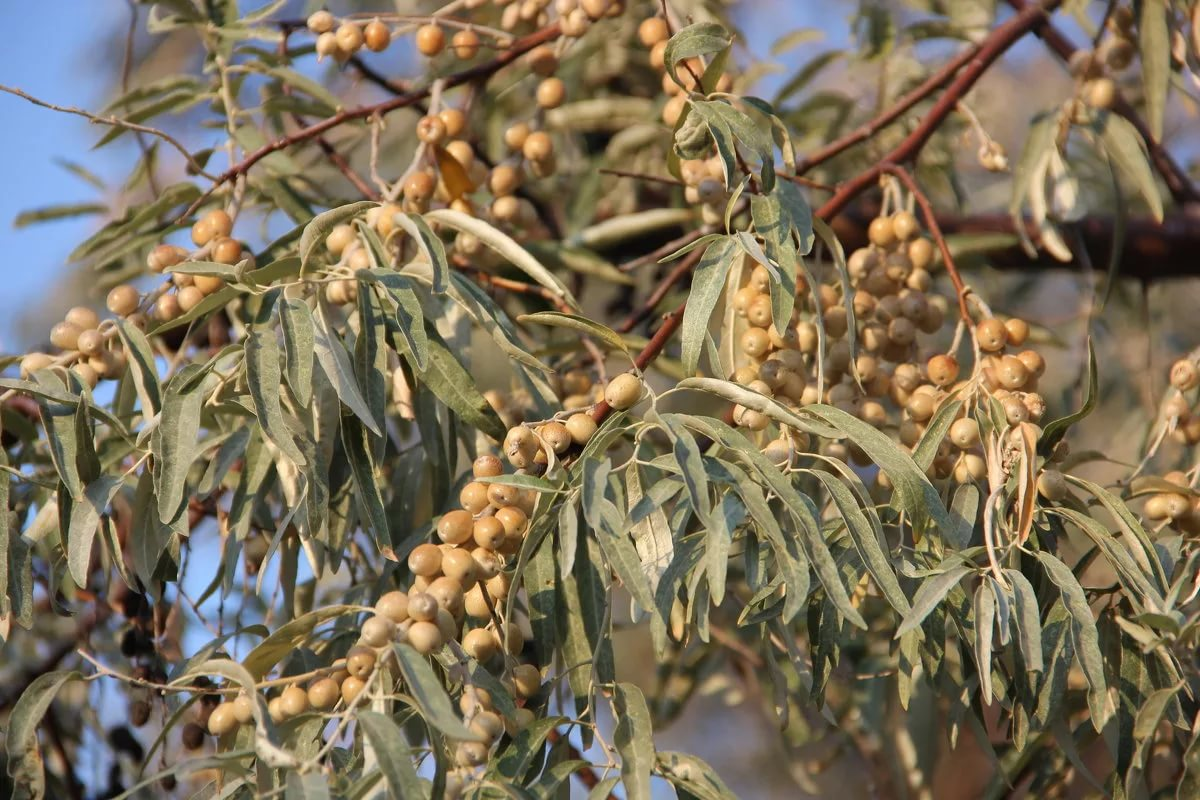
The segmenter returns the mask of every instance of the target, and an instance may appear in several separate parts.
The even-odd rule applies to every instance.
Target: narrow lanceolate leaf
[[[1098,401],[1098,375],[1093,343],[1089,336],[1088,341],[1088,354],[1087,377],[1082,405],[1078,410],[1048,423],[1044,427],[1038,442],[1038,453],[1043,456],[1048,456],[1056,445],[1066,434],[1070,428],[1088,416],[1094,409]]]
[[[37,736],[37,729],[50,707],[57,693],[66,682],[81,679],[82,675],[75,671],[56,671],[40,675],[31,682],[17,701],[7,721],[6,748],[8,755],[8,774],[13,779],[16,793],[13,798],[28,798],[38,800],[44,797],[46,789],[42,755]]]
[[[148,420],[161,410],[161,387],[153,353],[146,335],[138,328],[124,318],[118,318],[116,322],[118,333],[122,341],[130,370],[142,407],[143,414]]]
[[[621,776],[627,800],[651,800],[651,774],[655,761],[655,750],[652,734],[651,717],[643,694],[634,684],[619,683],[615,686],[614,699],[616,718],[616,727],[613,734],[616,748],[621,757]]]
[[[432,288],[435,293],[444,293],[449,283],[450,269],[443,242],[432,230],[424,218],[416,214],[406,213],[399,213],[394,216],[394,221],[415,241],[432,268],[433,279]]]
[[[547,326],[567,328],[592,337],[614,349],[629,355],[628,347],[616,332],[604,325],[576,315],[548,311],[522,315],[517,318],[517,322],[542,324]]]
[[[414,359],[410,359],[419,377],[434,394],[466,423],[496,439],[503,439],[506,428],[494,410],[476,387],[474,380],[434,329],[427,327],[429,358],[425,369],[418,369]]]
[[[992,660],[993,632],[996,606],[991,581],[983,580],[977,588],[974,597],[975,637],[975,650],[983,703],[990,705],[993,697],[992,684]]]
[[[425,720],[446,735],[454,739],[468,741],[479,741],[481,737],[467,728],[452,707],[451,701],[441,682],[425,658],[406,643],[396,643],[394,649],[407,691],[413,699]]]
[[[301,275],[306,274],[311,264],[311,260],[335,226],[344,223],[378,205],[371,201],[361,201],[332,209],[316,216],[305,227],[300,238],[299,249]]]
[[[928,519],[937,529],[944,530],[953,524],[942,502],[939,494],[927,477],[903,448],[880,431],[842,410],[828,405],[818,404],[801,409],[803,415],[811,415],[836,428],[857,445],[891,478],[902,509],[911,516],[914,530],[921,530]]]
[[[428,338],[425,328],[425,321],[419,298],[413,288],[413,281],[406,276],[398,275],[384,276],[380,281],[386,288],[389,296],[395,303],[395,319],[389,321],[389,327],[392,333],[393,341],[397,334],[403,337],[404,346],[397,346],[397,350],[403,351],[406,347],[411,355],[415,370],[422,371],[428,369],[429,351]]]
[[[159,516],[164,524],[176,519],[185,500],[185,483],[191,463],[196,454],[196,445],[200,424],[200,413],[204,394],[199,385],[189,385],[202,369],[190,365],[176,375],[167,387],[159,424],[152,435],[152,448],[155,458],[155,486]]]
[[[1143,0],[1137,27],[1147,121],[1154,140],[1162,141],[1163,127],[1171,76],[1171,35],[1168,23],[1169,7],[1167,0]]]
[[[374,748],[379,767],[386,781],[390,796],[396,800],[425,797],[425,786],[416,774],[411,750],[402,732],[391,717],[373,711],[359,710],[356,717],[357,722]]]
[[[72,498],[81,500],[85,483],[81,477],[78,462],[80,432],[77,423],[77,408],[82,401],[77,397],[72,405],[38,395],[38,403],[42,425],[45,431],[52,461],[60,479]],[[40,386],[62,391],[62,384],[57,376],[46,370],[40,370],[32,376]]]
[[[376,468],[367,434],[363,426],[345,417],[341,426],[341,439],[351,471],[363,519],[364,526],[368,528],[380,551],[390,558],[395,558],[386,509],[376,479]]]
[[[778,279],[771,282],[770,293],[775,331],[782,333],[790,321],[795,304],[799,258],[790,229],[785,221],[779,198],[775,195],[756,195],[751,196],[751,213],[755,232],[762,238],[765,254],[778,269]]]
[[[425,214],[426,218],[474,236],[482,243],[499,254],[520,270],[551,291],[575,310],[579,311],[579,304],[566,287],[559,279],[511,237],[484,221],[452,209],[438,209]]]
[[[1051,580],[1059,587],[1064,605],[1071,615],[1072,621],[1071,631],[1076,653],[1085,677],[1089,685],[1088,700],[1091,722],[1097,731],[1102,730],[1106,719],[1105,700],[1106,686],[1103,659],[1100,648],[1098,630],[1084,591],[1069,567],[1051,554],[1039,551],[1035,554]]]
[[[312,397],[312,374],[314,354],[314,325],[312,313],[305,301],[294,298],[287,298],[279,305],[286,361],[285,378],[299,406],[308,406]]]
[[[911,610],[903,619],[894,637],[898,639],[909,631],[917,628],[945,597],[948,592],[953,588],[967,575],[975,571],[972,567],[960,564],[951,567],[936,575],[924,578],[914,596]]]
[[[1146,202],[1156,220],[1161,222],[1163,218],[1163,203],[1148,156],[1136,128],[1129,122],[1118,115],[1109,113],[1104,115],[1099,122],[1101,141],[1105,150],[1113,160],[1122,174],[1131,182]]]
[[[350,358],[341,340],[332,329],[322,306],[314,318],[314,348],[318,362],[343,403],[378,437],[383,433],[374,419],[358,385]]]
[[[284,417],[279,392],[282,375],[279,360],[279,349],[274,330],[254,327],[249,330],[245,342],[245,355],[249,388],[257,416],[267,438],[298,467],[304,466],[306,462]]]
[[[893,567],[886,554],[880,541],[882,531],[877,529],[859,506],[849,488],[835,476],[823,471],[813,471],[814,475],[819,479],[831,496],[863,561],[875,582],[888,602],[902,615],[908,613],[911,605],[900,586]]]
[[[683,372],[689,376],[695,374],[705,339],[708,334],[709,321],[723,290],[730,269],[741,251],[733,237],[722,237],[709,245],[695,270],[681,328]]]
[[[123,482],[119,476],[109,475],[102,475],[86,488],[82,499],[73,505],[69,525],[67,546],[69,571],[77,586],[83,588],[87,586],[88,570],[93,542],[100,519]],[[0,479],[7,482],[7,475]]]
[[[1026,670],[1032,672],[1041,672],[1044,668],[1042,645],[1042,630],[1039,606],[1035,590],[1025,575],[1016,570],[1006,569],[1005,574],[1013,588],[1013,595],[1016,612],[1012,619],[1018,629],[1017,634],[1018,643]]]

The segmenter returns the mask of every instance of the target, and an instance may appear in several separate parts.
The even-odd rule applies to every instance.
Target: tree
[[[1087,336],[1030,322],[1012,285],[988,302],[972,286],[1002,286],[984,265],[1033,270],[1052,264],[1091,273],[1084,330],[1136,306],[1120,281],[1194,274],[1196,187],[1163,133],[1185,109],[1200,52],[1198,5],[1179,2],[858,3],[852,15],[858,49],[821,52],[782,81],[772,103],[751,94],[763,54],[739,55],[727,10],[694,1],[460,0],[423,16],[372,8],[339,16],[281,1],[239,10],[237,0],[143,0],[131,7],[155,46],[204,49],[190,72],[138,77],[98,114],[7,91],[107,127],[99,143],[133,139],[140,149],[120,208],[72,204],[28,212],[21,223],[98,213],[103,219],[71,259],[96,275],[109,314],[76,306],[49,332],[47,348],[4,361],[0,502],[0,633],[5,638],[7,787],[15,797],[346,797],[570,796],[648,798],[656,784],[687,798],[735,795],[703,757],[656,747],[656,737],[715,679],[731,682],[774,724],[795,785],[810,790],[839,768],[862,796],[1200,797],[1200,492],[1196,491],[1200,350],[1174,361],[1133,465],[1068,443],[1082,420],[1148,378],[1104,371]],[[1043,107],[1004,97],[1006,114],[1030,121],[1014,163],[987,127],[988,99],[974,91],[1016,45],[1037,37],[1063,65],[1065,92]],[[822,79],[839,60],[876,79],[872,105]],[[1012,199],[1001,216],[966,199],[982,168]],[[401,81],[378,53],[414,47],[419,76]],[[1047,354],[1075,340],[1078,372],[1047,370]],[[1059,26],[1065,4],[1091,41],[1077,50]],[[944,773],[967,758],[985,767],[964,782]],[[634,652],[652,652],[657,672],[635,679]],[[807,31],[780,37],[775,52],[805,46]]]

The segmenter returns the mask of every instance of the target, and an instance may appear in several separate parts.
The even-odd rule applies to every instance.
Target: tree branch
[[[1200,203],[1200,194],[1183,169],[1161,143],[1155,139],[1147,124],[1130,103],[1118,94],[1111,110],[1131,123],[1145,142],[1152,162],[1162,177],[1174,200],[1179,204]],[[1047,19],[1038,19],[1032,30],[1064,63],[1068,63],[1077,50],[1067,37]],[[1008,4],[1021,14],[1037,6],[1027,0],[1008,0]]]
[[[1045,13],[1061,5],[1061,0],[1048,0],[1043,6],[1028,5],[1010,19],[992,30],[968,65],[955,77],[939,100],[911,133],[876,165],[843,184],[837,193],[815,213],[827,221],[836,215],[858,195],[873,185],[883,173],[885,164],[904,164],[912,161],[965,95],[996,60],[1025,35],[1045,20]]]
[[[411,106],[428,98],[431,92],[430,86],[400,94],[385,101],[342,110],[335,114],[285,136],[280,137],[247,154],[242,160],[217,177],[211,187],[193,203],[183,217],[190,216],[217,188],[245,173],[265,157],[299,143],[313,139],[349,121],[368,118]],[[559,22],[555,22],[515,41],[510,49],[489,61],[446,77],[442,82],[443,91],[488,77],[517,60],[520,56],[542,44],[555,39],[561,34]]]

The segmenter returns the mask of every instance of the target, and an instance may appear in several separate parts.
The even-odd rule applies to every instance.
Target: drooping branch
[[[1200,203],[1200,193],[1174,158],[1153,135],[1148,125],[1129,102],[1118,94],[1111,110],[1128,121],[1137,129],[1146,146],[1153,164],[1162,177],[1174,200],[1179,204]],[[1077,50],[1067,37],[1047,19],[1038,19],[1032,30],[1064,63],[1069,63]],[[1037,5],[1026,0],[1008,0],[1008,4],[1020,13],[1024,13]]]

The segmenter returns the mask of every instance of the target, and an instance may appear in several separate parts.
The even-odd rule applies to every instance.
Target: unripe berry
[[[177,290],[176,295],[180,310],[186,313],[200,304],[204,300],[205,295],[200,289],[193,285],[190,285]]]
[[[233,705],[229,703],[222,703],[210,712],[208,720],[208,731],[215,736],[222,736],[238,728],[238,721],[235,715]]]
[[[500,650],[500,642],[495,633],[489,630],[481,628],[476,628],[467,632],[463,638],[462,645],[465,652],[481,663],[485,663],[491,660]]]
[[[337,36],[332,32],[323,32],[317,38],[315,44],[315,51],[320,62],[327,57],[338,57],[342,54],[338,44]]]
[[[51,344],[63,350],[75,350],[77,345],[79,335],[81,331],[79,327],[66,321],[55,324],[52,328],[49,336]]]
[[[408,567],[413,574],[432,578],[441,572],[442,551],[436,544],[424,543],[415,548],[410,553],[407,560]]]
[[[1001,358],[999,363],[994,370],[994,374],[1000,385],[1009,390],[1016,390],[1022,388],[1029,379],[1030,375],[1026,366],[1018,357],[1007,355]]]
[[[471,538],[473,522],[472,516],[469,512],[461,510],[456,510],[446,513],[439,521],[437,527],[439,538],[444,542],[451,544],[461,544]]]
[[[409,618],[408,609],[408,595],[402,591],[391,591],[381,596],[375,605],[375,612],[379,615],[388,619],[397,624],[402,623]]]
[[[901,241],[908,241],[915,238],[920,232],[920,227],[914,215],[908,211],[900,211],[893,214],[891,219],[894,235]]]
[[[341,694],[340,687],[337,681],[329,677],[316,679],[307,689],[307,699],[312,708],[321,711],[327,711],[335,706]]]
[[[949,431],[949,439],[958,448],[964,450],[971,449],[979,443],[980,439],[979,425],[975,419],[967,417],[953,421]]]
[[[739,340],[741,351],[752,358],[757,358],[765,356],[770,347],[770,339],[766,331],[760,328],[750,328],[743,333]]]
[[[280,707],[286,718],[293,718],[307,712],[310,708],[307,693],[304,689],[296,685],[291,685],[284,689],[280,696]]]
[[[669,29],[666,21],[661,17],[656,16],[643,20],[638,29],[638,37],[643,46],[650,48],[669,39]]]
[[[576,413],[567,419],[565,426],[575,444],[581,446],[585,445],[597,431],[598,425],[589,413]]]
[[[428,655],[441,647],[444,643],[442,632],[437,625],[431,622],[422,621],[414,623],[408,632],[408,643],[422,655]]]
[[[332,30],[335,24],[335,18],[328,10],[320,10],[310,15],[306,22],[308,30],[312,33],[316,34],[320,34],[328,32]]]
[[[468,29],[458,31],[451,37],[451,46],[456,57],[460,59],[467,60],[474,58],[478,54],[481,44],[480,38],[474,30]]]
[[[868,237],[871,243],[880,248],[889,248],[896,244],[897,240],[897,236],[891,219],[887,217],[877,217],[868,225]]]
[[[105,340],[103,335],[97,329],[87,329],[80,332],[77,339],[77,349],[86,356],[97,356],[103,349]]]
[[[978,323],[975,332],[976,339],[981,349],[987,352],[998,352],[1004,348],[1008,340],[1007,330],[1003,322],[994,318],[988,318]]]
[[[344,679],[341,683],[340,689],[342,698],[346,705],[352,705],[365,687],[365,682],[361,679],[355,676],[351,676]]]
[[[106,300],[106,306],[111,313],[124,317],[136,311],[140,302],[140,295],[136,288],[128,284],[123,284],[115,287],[109,291]]]
[[[538,106],[544,109],[554,109],[562,105],[565,99],[565,85],[561,79],[556,77],[549,77],[540,82],[536,91],[536,99]]]
[[[347,654],[345,668],[349,675],[360,678],[366,678],[374,670],[377,659],[376,653],[370,647],[356,646],[349,650]]]
[[[416,133],[419,140],[428,144],[437,144],[442,142],[446,137],[446,129],[445,125],[439,117],[428,115],[421,118],[418,122],[416,128]]]
[[[379,19],[375,19],[368,23],[363,32],[363,40],[367,48],[374,52],[381,52],[387,48],[391,40],[391,32],[388,26]]]
[[[339,50],[345,54],[353,54],[359,50],[363,45],[364,38],[362,29],[357,23],[346,21],[339,26],[336,31],[336,39]]]
[[[641,396],[643,388],[641,378],[631,373],[622,373],[611,380],[605,389],[604,398],[608,405],[617,410],[625,410],[636,404]]]
[[[503,473],[503,465],[501,461],[498,457],[491,455],[483,455],[476,458],[473,464],[473,474],[476,478],[489,477],[495,477]]]
[[[1195,362],[1189,359],[1180,359],[1173,364],[1170,371],[1170,384],[1180,391],[1189,391],[1200,384],[1200,369]]]
[[[388,618],[377,615],[368,619],[363,623],[360,633],[361,640],[368,646],[377,648],[385,646],[392,641],[396,631],[396,625]]]
[[[445,34],[441,27],[434,23],[430,23],[421,26],[416,32],[415,41],[418,51],[427,57],[437,56],[445,48]]]
[[[335,226],[327,236],[325,242],[327,248],[332,255],[336,256],[340,256],[352,243],[357,241],[357,236],[353,226],[343,223]]]

